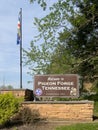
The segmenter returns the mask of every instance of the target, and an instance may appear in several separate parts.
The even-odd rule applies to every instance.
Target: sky
[[[27,50],[30,46],[30,43],[34,37],[37,33],[37,28],[33,25],[34,17],[36,17],[40,18],[46,15],[47,11],[45,12],[44,13],[42,9],[37,3],[33,4],[30,4],[29,0],[0,0],[0,86],[5,85],[5,86],[10,85],[17,89],[20,88],[20,47],[21,46],[17,45],[17,29],[18,15],[21,7],[22,9],[22,34],[23,48]],[[33,81],[33,77],[26,73],[30,70],[28,70],[28,66],[23,66],[23,88],[24,89],[28,88],[29,89],[33,89],[33,82],[29,83],[27,82],[29,81]],[[47,0],[48,4],[51,4],[52,0]]]

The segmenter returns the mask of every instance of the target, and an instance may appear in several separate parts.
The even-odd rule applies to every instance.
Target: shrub
[[[39,120],[40,119],[40,115],[38,110],[35,110],[35,109],[31,111],[28,107],[26,107],[22,109],[19,113],[19,117],[23,124],[30,124],[35,122]]]
[[[98,80],[95,80],[92,86],[91,91],[98,93]]]
[[[0,97],[0,125],[2,125],[6,123],[8,120],[9,122],[10,117],[13,116],[17,111],[18,113],[19,105],[19,100],[16,98],[10,93],[8,94],[1,94]]]
[[[94,101],[98,101],[98,94],[94,94],[86,96],[85,95],[84,99]]]

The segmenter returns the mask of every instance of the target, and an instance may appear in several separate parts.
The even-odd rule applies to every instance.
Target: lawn
[[[92,121],[94,122],[88,123],[80,123],[69,125],[58,127],[54,130],[98,130],[98,122]],[[97,119],[98,121],[98,102],[95,102],[94,105],[94,113],[95,121]]]
[[[98,130],[98,123],[81,123],[79,124],[75,124],[63,126],[57,128],[54,130]]]
[[[98,117],[98,101],[94,103],[94,116]]]

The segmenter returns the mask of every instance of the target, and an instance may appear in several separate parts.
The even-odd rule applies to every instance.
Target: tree
[[[0,89],[13,89],[13,86],[11,85],[6,85],[8,86],[3,85],[1,87],[0,85]]]
[[[72,53],[76,58],[81,58],[80,64],[79,62],[78,65],[79,66],[75,65],[78,67],[78,71],[77,72],[81,74],[81,75],[86,77],[86,79],[90,80],[94,80],[94,76],[97,75],[98,75],[98,17],[98,1],[94,0],[84,0],[77,4],[77,7],[79,7],[79,13],[76,17],[75,15],[75,19],[73,19],[73,15],[72,18],[73,20],[70,22],[73,24],[74,28],[72,31],[72,33],[69,38],[68,36],[67,43],[67,47]],[[60,37],[61,41],[66,42],[66,38],[63,36],[66,36],[67,32],[68,33],[70,32],[63,31],[60,35]]]
[[[38,26],[39,35],[31,42],[31,47],[28,52],[25,49],[26,64],[29,64],[31,69],[33,68],[33,71],[36,71],[36,73],[52,73],[49,71],[50,66],[52,67],[54,61],[55,61],[55,63],[56,67],[61,58],[63,62],[64,56],[65,52],[63,51],[62,50],[62,55],[63,57],[61,57],[59,55],[61,55],[61,49],[60,47],[60,51],[57,52],[56,50],[58,50],[58,45],[61,46],[62,46],[62,42],[61,44],[58,38],[59,34],[59,33],[63,28],[70,29],[66,27],[68,23],[66,23],[67,19],[65,19],[65,17],[69,17],[68,15],[68,11],[70,7],[70,14],[72,14],[73,10],[71,9],[70,4],[63,1],[58,1],[58,3],[55,3],[50,9],[51,13],[45,17],[41,19],[35,18],[35,25]],[[43,43],[38,46],[34,45],[35,42],[39,42],[38,39],[42,39],[39,41],[43,41]],[[55,59],[57,58],[55,57],[57,54],[59,57],[57,59],[59,60],[54,60]],[[61,65],[60,68],[58,68],[60,71]],[[65,45],[64,48],[66,48]],[[55,56],[53,56],[54,53]],[[37,66],[35,67],[34,65],[35,65]],[[68,51],[68,53],[67,56],[69,53]],[[63,9],[64,7],[64,11]],[[56,53],[54,52],[56,51]],[[52,61],[52,57],[53,59]],[[33,65],[32,67],[32,63]],[[67,51],[66,52],[67,54]],[[65,67],[64,68],[65,70]]]
[[[67,66],[67,61],[65,55],[64,57],[65,52],[70,56],[71,67],[73,67],[73,72],[76,72],[80,74],[88,79],[94,79],[94,75],[98,75],[98,45],[97,41],[98,41],[97,37],[98,31],[97,26],[98,28],[98,21],[97,17],[98,13],[98,4],[97,0],[78,0],[78,3],[77,0],[58,0],[58,2],[53,4],[53,5],[50,9],[50,14],[46,15],[45,17],[41,19],[35,18],[35,23],[34,23],[38,28],[39,33],[37,37],[31,42],[31,47],[29,51],[25,51],[26,56],[27,64],[32,64],[32,61],[37,63],[36,64],[35,71],[38,73],[50,73],[52,72],[49,70],[55,71],[54,68],[60,69],[56,66],[64,63],[60,62],[63,61]],[[62,45],[62,50],[64,49],[63,48],[68,51],[62,51],[63,56],[61,57],[60,55],[61,51],[57,52],[59,44],[61,47]],[[42,0],[32,0],[31,2],[37,1],[41,6],[41,2],[46,2]],[[43,41],[41,45],[39,46],[35,46],[34,43]],[[74,62],[71,61],[74,56]],[[51,69],[48,68],[51,67]],[[65,71],[65,66],[64,69]],[[58,71],[61,72],[63,71]]]
[[[45,0],[34,0],[30,0],[31,3],[35,3],[33,2],[37,1],[38,3],[43,9],[44,11],[46,8],[47,4]]]
[[[74,64],[76,60],[75,59],[67,49],[63,47],[65,46],[61,45],[58,45],[52,54],[50,62],[48,66],[47,67],[46,73],[51,74],[62,74],[69,73],[73,73],[73,64]]]

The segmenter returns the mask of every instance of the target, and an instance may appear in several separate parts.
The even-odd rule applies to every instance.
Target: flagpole
[[[20,8],[21,15],[20,13],[21,16],[20,17],[21,22],[20,20],[21,24],[20,30],[21,34],[21,36],[20,40],[21,38],[20,43],[20,89],[22,89],[22,8]]]

